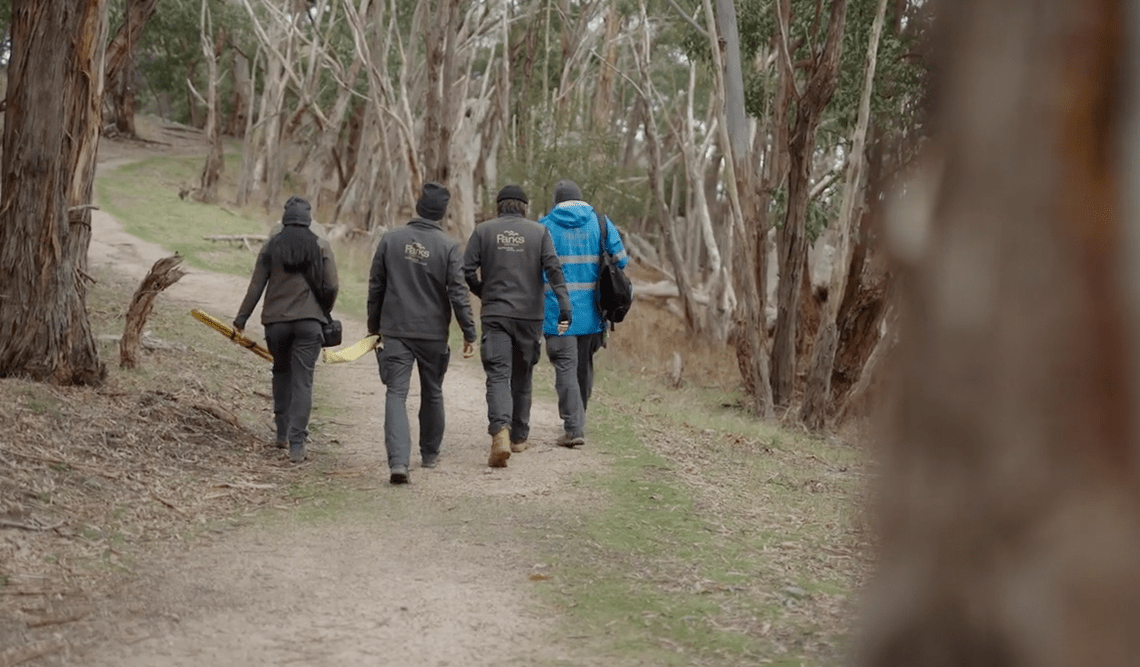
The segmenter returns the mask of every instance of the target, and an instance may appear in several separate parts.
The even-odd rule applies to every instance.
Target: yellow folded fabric
[[[370,335],[352,345],[335,350],[322,349],[321,356],[323,362],[331,364],[350,362],[358,359],[374,349],[383,347],[380,336],[374,335]]]

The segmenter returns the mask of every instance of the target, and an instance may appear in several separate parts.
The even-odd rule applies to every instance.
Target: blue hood
[[[593,209],[587,202],[576,200],[570,200],[557,205],[542,219],[563,228],[578,228],[588,223],[595,224],[597,219]]]

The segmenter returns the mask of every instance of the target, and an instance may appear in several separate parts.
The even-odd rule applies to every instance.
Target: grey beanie
[[[296,225],[309,226],[311,223],[311,206],[308,201],[300,197],[294,196],[289,199],[286,203],[282,221],[282,225]]]
[[[582,199],[582,194],[578,185],[574,182],[570,180],[565,179],[560,181],[555,185],[554,192],[554,202],[556,205],[563,202]]]
[[[421,195],[416,205],[417,215],[427,220],[438,221],[444,217],[449,201],[449,192],[446,187],[434,182],[428,182],[423,185]]]

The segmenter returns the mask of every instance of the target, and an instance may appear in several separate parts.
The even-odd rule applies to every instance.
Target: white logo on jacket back
[[[522,247],[525,243],[525,236],[512,230],[507,230],[496,235],[496,239],[499,249],[513,252],[522,250]]]
[[[431,254],[422,244],[417,241],[413,241],[413,242],[406,244],[404,250],[406,259],[419,262],[430,258]]]

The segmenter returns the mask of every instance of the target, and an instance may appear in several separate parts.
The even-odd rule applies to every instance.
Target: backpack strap
[[[326,324],[332,324],[331,311],[324,308],[321,302],[321,295],[318,291],[308,271],[304,271],[303,275],[318,306],[324,314],[326,319]],[[324,282],[323,261],[323,250],[318,247],[318,251],[316,267],[318,276],[320,277],[322,286]]]
[[[608,252],[607,243],[607,225],[605,221],[605,217],[601,212],[594,208],[594,211],[598,221],[600,232],[600,258]]]
[[[599,271],[605,263],[608,252],[607,236],[608,226],[606,223],[606,217],[596,208],[594,210],[599,224],[600,236]],[[608,322],[608,327],[605,313],[602,313],[603,335],[603,339],[602,346],[605,347],[609,331],[613,331],[615,327],[612,321]]]

